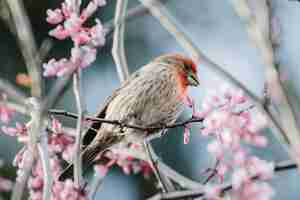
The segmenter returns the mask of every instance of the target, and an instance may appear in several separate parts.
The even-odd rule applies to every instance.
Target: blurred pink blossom
[[[5,106],[6,105],[1,105],[0,108],[0,121],[7,124],[8,123],[10,122],[12,118],[14,113],[16,112],[15,110]],[[7,95],[3,93],[0,93],[0,100],[5,101],[7,100]]]

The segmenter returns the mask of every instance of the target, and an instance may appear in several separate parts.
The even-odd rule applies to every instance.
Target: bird
[[[184,109],[185,100],[188,95],[188,89],[191,85],[195,87],[199,85],[199,79],[197,75],[197,67],[194,61],[187,56],[177,53],[168,53],[155,58],[150,62],[139,69],[135,72],[114,91],[110,97],[108,97],[104,104],[97,112],[96,117],[108,120],[116,120],[128,124],[138,125],[144,127],[150,127],[174,123]],[[131,128],[119,127],[121,125],[95,122],[91,126],[85,133],[83,137],[83,149],[81,155],[83,167],[83,171],[87,170],[92,164],[98,155],[112,148],[117,145],[127,145],[131,143],[138,143],[143,141],[147,136],[158,132],[160,130],[155,130],[148,132]],[[73,164],[71,164],[59,175],[59,180],[63,181],[69,178],[73,179]]]

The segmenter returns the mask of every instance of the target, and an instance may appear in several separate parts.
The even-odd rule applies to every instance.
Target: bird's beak
[[[193,86],[197,87],[196,86],[200,85],[200,84],[199,80],[196,74],[191,72],[191,73],[188,74],[188,79],[189,85]]]

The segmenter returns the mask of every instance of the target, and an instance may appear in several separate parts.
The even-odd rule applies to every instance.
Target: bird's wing
[[[112,95],[109,96],[97,111],[95,116],[98,118],[105,118],[107,109],[111,101],[119,94],[121,90],[127,86],[130,82],[131,81],[138,77],[139,77],[140,73],[139,69],[138,71],[134,72],[121,86],[113,91]],[[82,145],[83,143],[83,147],[85,147],[90,144],[93,140],[97,133],[97,131],[101,126],[102,123],[100,122],[94,122],[88,130],[84,133],[83,140]]]

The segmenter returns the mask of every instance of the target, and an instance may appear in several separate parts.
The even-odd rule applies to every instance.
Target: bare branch
[[[125,18],[128,1],[129,0],[118,0],[117,2],[114,21],[115,29],[113,39],[112,55],[114,59],[119,77],[120,81],[122,82],[128,78],[129,76],[129,71],[127,61],[125,54],[124,41],[125,23],[120,23],[118,22]]]
[[[75,183],[79,188],[82,180],[82,171],[81,152],[82,130],[83,113],[84,113],[83,103],[81,91],[82,90],[81,81],[81,71],[79,71],[73,75],[73,89],[76,101],[78,116],[76,128],[76,136],[74,158],[74,177]]]
[[[159,185],[164,193],[166,192],[170,192],[175,190],[175,188],[171,182],[168,177],[167,177],[162,173],[161,173],[156,161],[154,158],[156,155],[153,150],[151,145],[147,139],[145,139],[144,143],[144,147],[147,157],[147,162],[149,162],[156,178],[158,181]]]
[[[98,173],[95,173],[95,177],[94,175],[93,180],[91,184],[91,188],[90,186],[91,190],[89,192],[89,198],[90,200],[94,200],[96,196],[98,190],[102,184],[103,180],[104,177],[101,177],[96,174]]]
[[[44,133],[41,138],[41,142],[38,146],[40,157],[42,164],[44,176],[43,187],[43,200],[50,200],[51,198],[51,191],[53,181],[51,171],[50,165],[50,161],[48,149],[48,136],[46,131],[44,131]]]
[[[110,120],[103,118],[99,118],[90,116],[86,116],[82,119],[84,120],[96,122],[106,123],[111,124],[118,125],[122,127],[125,127],[139,130],[144,131],[151,132],[160,130],[169,129],[180,127],[183,127],[189,124],[194,123],[202,123],[203,121],[203,119],[202,118],[196,119],[198,118],[192,118],[185,121],[173,123],[174,124],[169,124],[157,126],[150,126],[148,127],[131,124],[128,124],[118,120]],[[78,115],[74,113],[69,112],[62,110],[55,109],[51,109],[50,111],[49,109],[49,114],[55,115],[59,115],[68,117],[76,119],[78,118]]]

